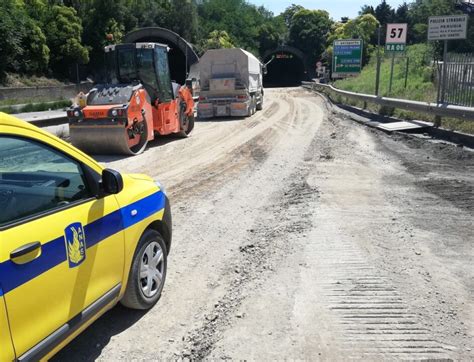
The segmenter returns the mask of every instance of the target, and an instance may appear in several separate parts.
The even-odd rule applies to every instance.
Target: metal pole
[[[447,62],[448,40],[444,40],[444,44],[443,61],[443,68],[441,97],[441,103],[445,103],[446,90],[447,64]]]
[[[409,57],[407,57],[406,59],[406,63],[405,80],[405,84],[404,86],[405,90],[407,88],[407,84],[409,69]]]
[[[391,71],[390,75],[389,90],[389,94],[391,94],[392,90],[393,76],[394,70],[395,52],[392,53]]]
[[[379,96],[379,88],[380,78],[381,58],[380,53],[381,33],[381,26],[379,26],[378,29],[378,36],[377,55],[377,64],[376,75],[375,94],[377,96]]]
[[[442,73],[441,69],[439,65],[439,61],[437,61],[437,65],[436,70],[438,79],[437,92],[437,96],[436,100],[439,105],[441,98],[441,87],[442,77]]]

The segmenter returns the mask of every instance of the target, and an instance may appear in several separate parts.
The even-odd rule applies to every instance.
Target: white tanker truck
[[[263,86],[263,64],[252,54],[242,49],[236,48],[229,49],[216,49],[207,51],[200,60],[198,65],[200,82],[200,90],[199,101],[197,109],[197,117],[202,118],[222,117],[229,116],[242,117],[249,116],[262,109],[264,93]]]

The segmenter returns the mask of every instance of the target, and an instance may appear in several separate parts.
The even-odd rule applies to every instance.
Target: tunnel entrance
[[[171,79],[181,84],[184,84],[190,69],[191,65],[197,63],[199,59],[192,46],[192,45],[176,33],[164,28],[156,27],[151,27],[149,28],[144,28],[133,31],[127,34],[124,39],[123,43],[152,42],[166,44],[170,49],[168,54],[170,67]]]
[[[282,87],[297,86],[301,84],[301,82],[308,79],[308,75],[305,60],[304,54],[296,48],[288,47],[283,47],[267,52],[264,56],[264,63],[267,64],[267,73],[263,76],[264,87]]]

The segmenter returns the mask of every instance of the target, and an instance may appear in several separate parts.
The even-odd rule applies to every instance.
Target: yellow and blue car
[[[52,135],[16,118],[0,113],[0,361],[35,361],[51,357],[100,316],[118,302],[133,309],[149,309],[159,300],[166,277],[167,257],[171,247],[172,231],[170,205],[162,185],[145,175],[126,175],[103,167],[93,159],[74,147]]]

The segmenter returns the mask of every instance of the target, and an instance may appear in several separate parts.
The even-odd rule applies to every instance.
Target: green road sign
[[[385,52],[386,52],[393,53],[391,52],[400,53],[404,53],[406,50],[406,44],[386,44],[385,47]]]
[[[335,40],[333,48],[333,59],[332,78],[341,78],[359,75],[362,67],[362,56],[363,44],[362,40]]]

